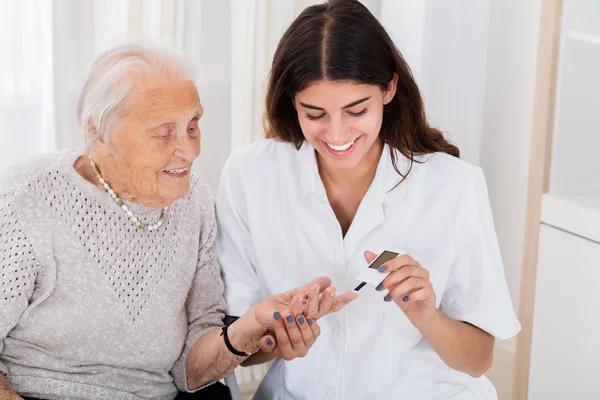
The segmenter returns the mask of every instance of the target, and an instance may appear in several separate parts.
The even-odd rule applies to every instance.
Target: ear
[[[394,72],[392,80],[388,83],[388,84],[386,88],[383,92],[384,101],[384,105],[386,105],[390,103],[394,97],[396,93],[398,78],[398,74]]]
[[[92,146],[93,150],[95,154],[107,154],[108,152],[105,142],[103,138],[100,138],[93,141]],[[88,136],[90,139],[96,135],[97,133],[96,127],[94,126],[93,122],[90,121],[88,124]]]
[[[88,138],[91,138],[96,135],[97,131],[96,127],[92,121],[91,122],[91,118],[87,125]],[[100,139],[97,139],[97,141],[104,143],[104,141],[101,137]]]

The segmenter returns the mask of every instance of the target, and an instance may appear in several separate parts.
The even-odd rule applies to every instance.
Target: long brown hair
[[[293,143],[299,149],[305,140],[293,102],[295,94],[305,89],[311,84],[320,80],[346,81],[378,85],[384,90],[396,72],[398,79],[396,92],[391,102],[384,106],[383,120],[379,138],[390,146],[390,154],[395,170],[405,178],[415,161],[415,155],[444,152],[456,157],[460,156],[458,148],[447,141],[439,130],[429,125],[424,109],[422,97],[408,65],[384,28],[365,6],[356,0],[331,0],[325,3],[306,8],[291,24],[280,41],[274,56],[267,89],[265,113],[263,122],[267,138],[274,138]],[[398,170],[394,148],[411,161],[409,169],[405,175]]]

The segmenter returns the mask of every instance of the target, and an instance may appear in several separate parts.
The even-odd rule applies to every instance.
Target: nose
[[[198,131],[197,135],[191,136],[187,131],[187,127],[177,133],[177,137],[174,150],[173,155],[182,159],[190,163],[194,161],[199,155],[200,151],[200,132]]]
[[[347,129],[341,116],[337,116],[330,119],[330,124],[329,129],[328,140],[333,144],[344,144],[346,139],[348,135],[346,133]]]

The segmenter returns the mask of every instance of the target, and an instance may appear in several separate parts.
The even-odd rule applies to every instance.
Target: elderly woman
[[[201,151],[198,123],[204,111],[187,65],[176,55],[139,46],[123,46],[103,54],[92,68],[79,100],[78,117],[88,143],[87,148],[46,155],[14,166],[0,180],[0,390],[0,399],[137,399],[220,398],[212,385],[192,395],[177,392],[192,392],[230,374],[236,366],[261,347],[272,349],[287,359],[303,356],[319,334],[319,326],[299,315],[308,307],[318,310],[319,316],[338,310],[355,297],[347,292],[337,297],[320,295],[331,283],[325,278],[264,300],[230,325],[223,326],[224,312],[223,285],[213,246],[216,230],[214,207],[206,184],[191,175],[192,164]],[[292,311],[297,319],[280,318]]]

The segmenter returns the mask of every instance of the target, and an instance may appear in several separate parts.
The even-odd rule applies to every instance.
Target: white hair
[[[111,134],[121,118],[127,115],[128,101],[137,81],[135,72],[140,73],[147,77],[168,78],[178,78],[194,81],[194,69],[189,61],[181,54],[152,45],[144,44],[128,44],[119,46],[107,51],[99,56],[92,66],[79,98],[77,109],[77,118],[84,135],[88,153],[96,140],[102,140],[110,152],[114,154],[111,144]]]

